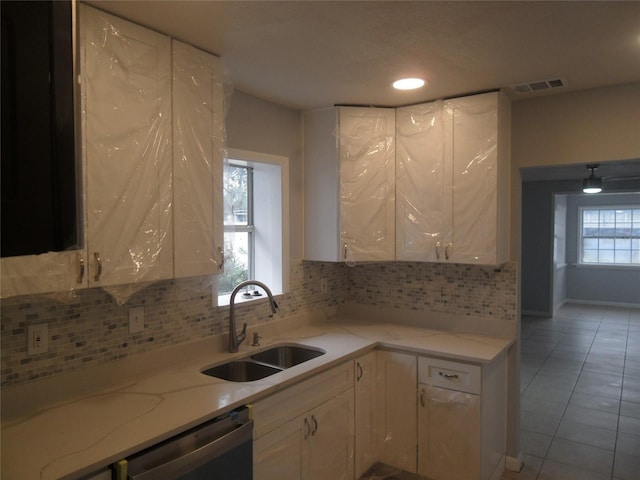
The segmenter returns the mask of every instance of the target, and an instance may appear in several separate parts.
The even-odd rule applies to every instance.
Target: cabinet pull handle
[[[94,252],[94,257],[96,262],[97,268],[95,276],[95,281],[100,281],[100,279],[102,272],[102,262],[100,257],[99,252]]]
[[[347,245],[348,244],[344,243],[343,250],[343,259],[346,260],[347,258]]]
[[[224,252],[222,247],[218,246],[217,248],[219,256],[219,260],[218,269],[220,271],[222,271],[224,267],[224,260],[225,262]]]
[[[449,248],[453,246],[452,245],[451,243],[447,243],[445,247],[445,256],[446,260],[449,260]]]
[[[309,436],[311,433],[311,427],[309,422],[307,418],[305,416],[304,423],[306,430],[303,438],[306,440]]]
[[[440,249],[441,245],[440,242],[437,242],[435,246],[436,259],[437,258],[439,261],[440,257]]]
[[[450,374],[440,371],[439,374],[440,376],[445,378],[448,379],[457,379],[459,378],[458,374]]]
[[[363,370],[362,365],[358,362],[356,362],[357,368],[357,382],[358,380],[359,382],[363,375]]]
[[[84,259],[80,256],[78,256],[79,268],[77,280],[78,285],[79,283],[80,285],[83,281],[85,270]]]
[[[425,388],[421,389],[420,400],[421,406],[424,407],[426,406],[425,401]]]
[[[317,420],[313,414],[312,417],[311,417],[314,424],[314,427],[312,431],[311,430],[311,434],[313,437],[316,433],[318,429],[318,424]]]

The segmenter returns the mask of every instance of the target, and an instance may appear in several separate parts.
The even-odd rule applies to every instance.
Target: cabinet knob
[[[82,284],[84,277],[85,269],[84,260],[82,256],[78,255],[79,270],[78,271],[77,284]]]
[[[224,251],[222,247],[218,246],[217,249],[219,257],[218,269],[219,271],[223,271],[224,267],[224,263],[225,259],[224,255]]]
[[[311,427],[309,422],[307,418],[305,416],[304,420],[304,424],[305,428],[306,428],[305,433],[303,438],[306,440],[309,436],[311,433]]]
[[[95,281],[100,281],[100,279],[102,272],[102,262],[100,257],[99,252],[94,252],[94,256],[96,263],[96,268]]]

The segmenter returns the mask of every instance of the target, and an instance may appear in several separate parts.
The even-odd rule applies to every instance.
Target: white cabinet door
[[[176,278],[205,275],[220,272],[223,266],[222,257],[223,234],[222,217],[222,154],[224,129],[223,122],[223,80],[218,58],[186,44],[173,40],[173,47],[173,151],[174,169],[173,199],[174,215],[174,270]]]
[[[418,418],[419,424],[419,474],[424,475],[433,480],[471,480],[480,478],[480,456],[481,452],[480,429],[480,396],[422,384],[420,384],[420,401]]]
[[[442,101],[398,108],[396,114],[397,141],[396,146],[396,213],[396,259],[404,261],[439,261],[437,247],[443,243],[443,230],[445,223],[445,201],[446,197],[444,175],[445,146],[444,131],[444,113]]]
[[[341,107],[336,109],[313,111],[304,113],[305,239],[304,258],[308,260],[349,262],[395,260],[395,109]]]
[[[448,262],[497,265],[508,260],[508,199],[510,142],[508,101],[502,93],[490,93],[400,108],[397,112],[397,260]]]
[[[360,478],[378,459],[376,436],[376,415],[375,411],[376,391],[376,352],[373,351],[355,360],[355,370],[354,374],[355,384],[355,477]]]
[[[509,142],[506,133],[499,123],[499,118],[507,115],[506,101],[498,92],[445,101],[445,108],[452,121],[451,154],[451,218],[450,229],[445,232],[444,244],[449,246],[449,256],[451,261],[459,263],[495,264],[506,262],[506,210],[507,198],[505,189],[508,182],[509,164],[506,157],[509,152],[499,151],[500,143]]]
[[[80,16],[83,109],[84,119],[83,139],[84,143],[85,204],[89,286],[106,286],[170,278],[173,274],[172,196],[171,185],[172,156],[171,143],[171,43],[168,37],[80,4]]]
[[[339,112],[340,179],[341,241],[344,261],[378,261],[395,259],[395,111],[391,109],[340,107]]]
[[[303,472],[302,479],[307,480],[350,480],[354,478],[354,392],[352,388],[341,394],[311,411],[306,417],[310,432],[307,436],[305,429],[306,442],[304,441],[302,453],[303,457]]]
[[[80,249],[75,251],[51,252],[39,255],[31,255],[2,258],[0,262],[0,297],[4,298],[18,295],[35,294],[54,292],[61,292],[61,295],[70,294],[73,290],[86,287],[85,262],[85,251]]]
[[[376,407],[377,419],[380,429],[378,437],[379,447],[381,453],[380,458],[382,462],[409,472],[416,473],[417,469],[417,358],[413,355],[384,351],[378,351],[376,360],[377,396],[378,401]]]
[[[254,480],[263,480],[302,479],[302,450],[305,432],[302,427],[307,427],[307,433],[311,426],[303,421],[308,417],[304,416],[290,421],[267,434],[255,440],[253,446]]]

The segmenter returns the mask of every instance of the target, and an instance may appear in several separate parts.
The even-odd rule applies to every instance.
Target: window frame
[[[290,265],[289,244],[290,240],[289,219],[289,158],[283,156],[232,148],[228,148],[225,157],[225,166],[228,164],[253,168],[252,182],[249,193],[253,207],[252,215],[256,215],[257,207],[264,208],[267,204],[272,207],[271,213],[275,215],[280,221],[280,229],[273,229],[272,236],[278,237],[277,242],[280,251],[275,251],[273,256],[279,263],[274,267],[275,260],[271,260],[271,270],[277,269],[277,272],[272,272],[273,276],[277,281],[265,280],[255,271],[261,269],[265,263],[263,259],[256,265],[255,253],[252,262],[255,270],[250,274],[250,278],[262,281],[268,285],[275,296],[282,295],[290,290]],[[265,178],[265,174],[268,179],[269,185],[279,187],[279,191],[273,193],[280,199],[280,208],[274,208],[273,201],[260,200],[256,195],[256,177]],[[230,294],[219,294],[215,284],[214,289],[214,302],[219,306],[229,305]],[[262,240],[256,240],[258,235],[256,234],[258,219],[254,218],[250,221],[254,226],[253,242],[252,249],[256,252],[256,243]],[[245,298],[238,294],[235,302],[258,301],[267,297]],[[266,242],[261,242],[263,248]]]
[[[578,245],[577,253],[578,251],[577,265],[581,267],[610,268],[621,268],[626,269],[630,268],[635,269],[640,268],[640,264],[631,262],[627,263],[601,262],[586,262],[583,260],[584,256],[584,238],[600,238],[598,237],[584,237],[584,211],[595,210],[599,212],[606,211],[627,210],[640,210],[640,205],[625,205],[584,205],[578,206],[578,233],[577,237]],[[615,256],[615,236],[605,237],[614,239],[614,246],[613,251]],[[598,224],[600,227],[601,222],[599,217]],[[632,232],[631,239],[633,240],[634,237]],[[598,252],[601,250],[598,245]],[[633,217],[632,219],[632,227],[633,225]]]

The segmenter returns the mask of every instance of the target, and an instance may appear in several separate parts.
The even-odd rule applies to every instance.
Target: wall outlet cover
[[[27,355],[36,355],[48,352],[48,324],[38,324],[36,325],[31,325],[27,327]]]

